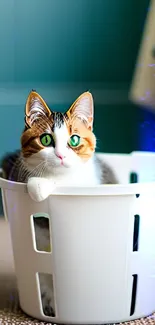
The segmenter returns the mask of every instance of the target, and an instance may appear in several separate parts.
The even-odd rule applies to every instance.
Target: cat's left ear
[[[67,117],[70,119],[78,118],[82,120],[91,131],[93,129],[93,125],[94,107],[93,98],[91,93],[90,92],[86,92],[77,98],[77,99],[66,113]]]
[[[51,112],[47,105],[43,99],[37,92],[33,91],[31,91],[29,95],[26,103],[25,116],[25,120],[26,124],[28,127],[32,127],[32,125],[37,119],[41,117],[42,118],[50,117],[51,113]]]

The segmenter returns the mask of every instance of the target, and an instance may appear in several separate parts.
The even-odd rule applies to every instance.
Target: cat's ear
[[[26,103],[25,116],[25,122],[28,127],[31,127],[34,122],[35,122],[38,118],[43,117],[41,118],[50,117],[51,113],[51,112],[47,105],[43,99],[37,92],[33,91],[31,91],[29,95]]]
[[[94,109],[93,98],[91,93],[90,92],[86,92],[77,98],[77,99],[66,113],[67,117],[71,119],[78,118],[82,120],[86,125],[88,128],[92,130],[93,126],[93,121]]]

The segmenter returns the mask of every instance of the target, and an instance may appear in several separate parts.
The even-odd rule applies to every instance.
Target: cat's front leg
[[[48,179],[39,177],[32,177],[28,179],[27,187],[28,191],[29,194],[32,199],[37,202],[40,202],[44,200],[51,194],[55,187],[55,183],[50,180],[50,182]]]

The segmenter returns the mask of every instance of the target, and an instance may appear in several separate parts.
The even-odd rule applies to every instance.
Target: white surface
[[[1,179],[0,184],[3,189],[6,206],[6,211],[10,224],[12,241],[19,292],[21,306],[26,313],[40,319],[56,323],[77,324],[97,324],[121,322],[141,317],[149,314],[155,310],[155,237],[154,233],[155,225],[154,209],[155,191],[155,184],[149,183],[127,185],[127,181],[130,171],[135,167],[141,176],[142,182],[147,180],[146,172],[148,166],[153,169],[152,159],[154,159],[154,155],[146,156],[139,153],[132,155],[105,155],[105,159],[117,167],[117,177],[125,184],[115,185],[99,186],[95,188],[57,188],[54,194],[41,203],[35,203],[29,196],[26,190],[26,185],[8,182]],[[36,272],[53,273],[54,278],[55,298],[57,317],[53,318],[44,316],[42,312],[38,286],[35,276]],[[32,216],[36,213],[49,213],[51,222],[52,244],[52,254],[35,251],[34,234],[32,224]],[[134,217],[135,213],[140,215],[139,248],[137,252],[133,252],[133,239]],[[132,274],[138,274],[138,281],[137,294],[134,315],[130,316],[132,285]],[[151,173],[149,173],[148,181],[151,182]],[[140,163],[145,158],[145,164]],[[136,198],[137,192],[141,197]]]

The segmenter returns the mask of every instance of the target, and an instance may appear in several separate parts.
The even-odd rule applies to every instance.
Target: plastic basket
[[[36,203],[29,197],[25,184],[15,183],[0,179],[0,184],[3,194],[3,202],[10,226],[16,273],[21,307],[26,313],[36,318],[54,323],[77,324],[94,324],[113,323],[127,321],[148,315],[155,310],[155,212],[154,208],[155,196],[155,183],[145,183],[145,181],[151,182],[154,176],[153,165],[155,154],[134,153],[130,155],[103,155],[104,159],[114,168],[122,185],[110,185],[87,188],[82,187],[74,188],[68,187],[58,188],[44,202]],[[42,309],[38,273],[53,273],[54,295],[56,317],[45,316]],[[41,252],[36,249],[35,236],[33,222],[33,215],[46,215],[49,219],[51,236],[52,252]],[[131,172],[137,173],[141,182],[137,184],[128,184]],[[145,172],[149,165],[149,171]]]

